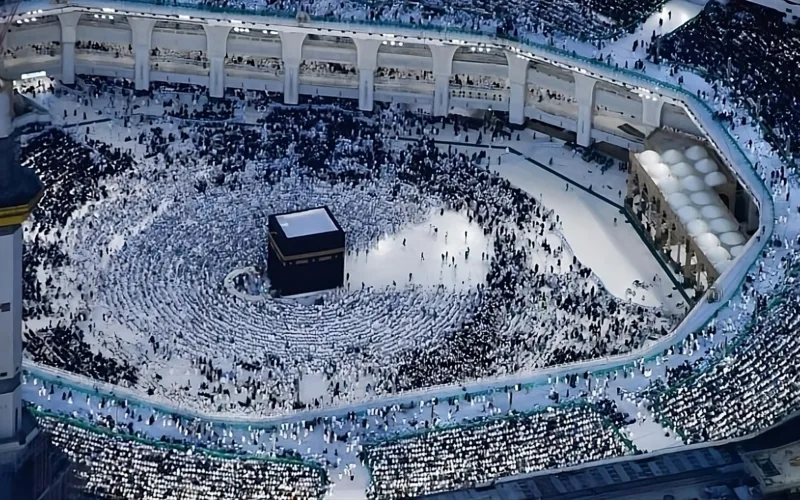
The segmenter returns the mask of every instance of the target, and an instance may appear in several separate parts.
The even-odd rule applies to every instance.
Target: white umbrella
[[[690,194],[690,201],[696,205],[703,206],[712,205],[715,201],[714,196],[710,192],[706,191],[701,191]]]
[[[745,243],[746,239],[741,233],[737,232],[730,232],[722,234],[719,238],[724,245],[731,247],[741,245]]]
[[[733,258],[737,258],[738,257],[743,253],[745,249],[745,245],[736,245],[738,246],[734,246],[730,249],[730,253]]]
[[[671,149],[662,154],[661,158],[663,162],[669,165],[673,165],[684,161],[684,157],[682,153],[675,149]]]
[[[708,158],[699,160],[695,163],[695,167],[700,173],[707,174],[719,170],[717,164],[712,160]]]
[[[732,265],[732,261],[730,260],[724,260],[714,264],[713,264],[715,269],[721,274],[725,272]]]
[[[660,179],[656,181],[656,184],[659,188],[665,195],[669,195],[676,192],[680,190],[680,184],[678,180],[673,177],[666,177]]]
[[[704,220],[700,219],[695,219],[686,224],[686,229],[689,235],[693,238],[695,238],[704,233],[708,232],[708,224]]]
[[[706,232],[707,233],[702,234],[695,238],[695,241],[702,252],[706,253],[713,248],[720,246],[720,241],[718,237],[710,233]]]
[[[727,179],[724,174],[718,171],[714,171],[705,175],[704,180],[705,184],[710,187],[714,187],[723,185],[727,183]]]
[[[727,210],[720,205],[715,204],[702,207],[700,211],[702,216],[706,219],[711,220],[727,215]]]
[[[679,192],[669,195],[666,200],[670,207],[676,210],[691,203],[690,198],[686,194]]]
[[[692,221],[700,218],[700,213],[694,206],[688,205],[677,210],[676,214],[682,223],[685,225]]]
[[[661,179],[670,176],[670,168],[663,163],[658,163],[649,167],[649,175],[655,180]]]
[[[680,182],[683,189],[687,191],[695,192],[704,190],[706,188],[705,184],[700,177],[690,175],[690,176],[683,178]]]
[[[672,166],[670,169],[671,173],[676,177],[681,178],[686,177],[692,175],[697,175],[697,171],[693,167],[687,163],[682,162]]]
[[[721,247],[717,246],[705,252],[706,258],[710,261],[712,265],[716,265],[717,263],[721,261],[730,259],[730,255],[728,251]]]
[[[657,164],[661,162],[661,157],[657,152],[650,150],[646,150],[638,155],[638,159],[642,165],[653,165]]]
[[[708,224],[711,231],[715,234],[719,235],[730,232],[738,230],[738,224],[726,217],[722,217],[710,221]]]
[[[697,145],[695,145],[688,148],[685,152],[685,156],[689,159],[693,161],[697,161],[708,157],[708,153],[704,147]]]

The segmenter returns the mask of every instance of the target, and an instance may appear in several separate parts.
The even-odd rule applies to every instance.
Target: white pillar
[[[132,35],[132,44],[135,60],[135,67],[134,78],[136,91],[149,91],[150,85],[150,54],[152,46],[152,31],[156,21],[152,19],[129,17],[128,21],[131,27]]]
[[[21,407],[22,409],[20,382],[22,359],[22,336],[21,332],[22,320],[22,228],[20,224],[4,225],[0,217],[0,347],[0,409],[0,441],[16,437],[21,425]]]
[[[508,62],[508,74],[510,90],[509,107],[509,122],[515,124],[523,124],[525,120],[525,111],[527,88],[527,74],[529,61],[511,52],[504,51]]]
[[[643,97],[642,100],[643,109],[642,116],[642,121],[644,125],[655,128],[661,127],[661,116],[664,100],[655,96],[650,97]]]
[[[284,69],[284,104],[298,104],[299,100],[299,76],[300,66],[303,60],[303,45],[306,35],[305,33],[287,32],[280,32],[281,41],[282,57]]]
[[[75,44],[77,37],[77,26],[82,14],[75,12],[58,15],[61,27],[62,72],[61,77],[62,84],[71,85],[75,83]]]
[[[211,25],[202,24],[206,34],[207,48],[207,54],[210,66],[208,91],[211,98],[220,98],[224,97],[225,87],[225,58],[227,54],[227,39],[231,26]]]
[[[13,82],[9,81],[0,81],[0,139],[4,139],[10,136],[13,132]]]
[[[357,56],[359,80],[359,109],[363,111],[372,111],[374,104],[374,77],[377,66],[377,56],[381,43],[379,40],[367,39],[360,39],[356,38],[354,41],[357,48]]]
[[[435,83],[434,102],[432,111],[434,116],[447,116],[449,112],[450,78],[452,74],[452,65],[453,57],[459,46],[454,45],[430,45],[429,48],[432,54]]]
[[[592,124],[595,96],[594,88],[597,81],[580,73],[575,73],[575,95],[578,102],[578,114],[576,136],[576,141],[579,146],[588,147],[591,143],[591,138]]]

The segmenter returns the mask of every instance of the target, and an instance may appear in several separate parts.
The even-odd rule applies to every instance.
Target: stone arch
[[[151,71],[166,73],[175,73],[200,76],[207,75],[209,64],[208,59],[206,34],[201,24],[176,21],[168,21],[158,20],[152,29],[150,61]]]
[[[377,67],[375,77],[376,90],[404,90],[410,92],[431,93],[435,82],[433,72],[433,58],[430,48],[424,43],[411,42],[403,38],[395,37],[382,40],[377,52]]]

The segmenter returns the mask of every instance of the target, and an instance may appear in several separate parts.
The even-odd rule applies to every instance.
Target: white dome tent
[[[690,199],[693,204],[700,206],[705,206],[714,204],[715,200],[713,195],[708,191],[700,191],[691,194]]]
[[[700,173],[704,174],[708,174],[712,172],[718,171],[719,169],[717,165],[713,160],[707,158],[699,160],[695,163],[695,167]]]
[[[704,180],[705,184],[710,187],[715,187],[723,185],[727,183],[727,179],[724,174],[718,171],[712,172],[705,175]]]
[[[660,156],[663,162],[669,165],[674,165],[683,162],[685,159],[682,153],[675,149],[672,149],[665,152]]]
[[[717,271],[717,272],[721,274],[725,272],[728,268],[730,268],[732,264],[732,260],[724,260],[714,264],[712,264]]]
[[[719,239],[723,244],[729,247],[743,245],[746,241],[743,235],[737,232],[730,232],[720,235]]]
[[[670,176],[670,168],[663,163],[657,163],[659,164],[652,165],[646,170],[651,177],[656,181]]]
[[[707,222],[701,219],[695,219],[686,224],[686,229],[690,237],[695,238],[709,231],[709,228]]]
[[[667,177],[656,180],[656,184],[661,191],[666,195],[669,195],[678,192],[680,189],[680,184],[678,180],[673,177]]]
[[[694,207],[690,205],[687,205],[675,211],[677,216],[681,222],[681,223],[685,225],[692,221],[700,218],[700,214],[698,210]]]
[[[707,232],[700,235],[694,239],[698,246],[703,253],[706,254],[712,249],[720,246],[720,239],[716,236],[711,233]]]
[[[703,147],[698,145],[695,145],[688,148],[685,153],[685,156],[689,159],[693,161],[697,161],[703,159],[708,158],[708,154],[707,150]]]
[[[738,246],[734,246],[730,249],[730,253],[733,258],[737,258],[743,253],[745,249],[745,245],[736,245]]]
[[[680,178],[687,177],[691,175],[697,175],[697,171],[693,167],[687,163],[683,162],[671,166],[670,171],[673,176]]]
[[[682,188],[687,191],[694,192],[701,191],[706,188],[705,184],[700,177],[692,175],[681,179],[680,183]]]
[[[706,257],[712,265],[716,266],[721,261],[729,260],[730,256],[729,252],[722,247],[717,246],[705,252]]]
[[[654,151],[650,150],[646,150],[638,155],[639,160],[642,166],[650,166],[655,165],[661,162],[661,156]]]
[[[711,220],[727,215],[727,210],[719,204],[715,204],[702,207],[700,211],[703,218]]]
[[[669,206],[676,210],[684,206],[691,204],[690,197],[685,194],[681,192],[677,192],[668,196],[666,200]]]
[[[726,217],[722,217],[715,219],[711,220],[708,224],[710,231],[715,234],[720,235],[726,233],[733,232],[738,230],[738,224]]]

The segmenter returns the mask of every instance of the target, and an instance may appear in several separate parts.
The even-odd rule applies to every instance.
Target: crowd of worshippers
[[[743,337],[741,343],[716,347],[718,351],[693,364],[673,369],[670,374],[670,390],[654,392],[649,400],[655,414],[673,427],[687,443],[734,438],[744,436],[768,427],[800,410],[800,392],[797,384],[800,370],[800,296],[792,289],[778,305],[769,306],[770,298],[754,292],[747,296],[755,308],[755,327]],[[725,323],[706,329],[704,334],[712,340],[718,329],[734,329],[732,324]],[[712,364],[707,359],[714,355],[722,361]]]
[[[329,395],[307,404],[321,406],[338,401],[411,389],[628,352],[641,346],[646,339],[666,335],[673,322],[659,311],[617,299],[605,290],[590,270],[547,239],[560,230],[559,216],[479,163],[480,155],[440,149],[430,139],[447,126],[469,143],[491,142],[506,131],[488,123],[469,124],[455,118],[433,123],[429,118],[388,108],[375,118],[335,106],[271,107],[267,96],[250,103],[269,112],[256,127],[232,124],[152,123],[150,117],[125,117],[128,139],[116,147],[86,135],[87,148],[62,132],[50,130],[24,148],[26,163],[36,167],[49,192],[33,221],[32,238],[39,247],[26,267],[27,296],[43,299],[29,304],[27,318],[50,322],[48,328],[27,332],[27,350],[34,359],[108,381],[133,380],[147,372],[148,393],[169,391],[172,397],[213,409],[268,413],[301,407],[288,366],[304,366],[309,355],[322,365],[330,387]],[[355,308],[345,323],[331,306],[331,333],[343,337],[331,346],[319,345],[318,321],[271,313],[272,302],[241,308],[212,283],[178,290],[171,281],[149,277],[159,263],[172,265],[182,259],[152,259],[163,250],[163,225],[154,225],[152,240],[127,241],[126,248],[141,250],[141,259],[108,256],[120,272],[100,274],[94,264],[72,278],[65,274],[59,282],[37,281],[43,269],[52,278],[71,259],[56,242],[75,237],[86,255],[109,253],[100,244],[132,225],[131,216],[149,216],[158,211],[160,193],[173,204],[188,191],[215,196],[196,199],[210,202],[218,232],[198,224],[173,246],[205,249],[216,279],[221,283],[237,247],[224,241],[231,225],[213,202],[223,196],[249,200],[265,192],[265,203],[282,189],[299,205],[319,191],[345,192],[342,211],[361,221],[390,207],[411,206],[430,199],[475,221],[492,240],[486,284],[467,294],[412,287],[401,292],[357,289],[334,297],[343,300],[355,293]],[[143,334],[146,362],[136,361],[113,344],[114,332],[90,312],[100,290],[113,311],[103,313]],[[55,334],[81,344],[83,332],[119,355],[120,372],[109,362],[96,363],[54,354],[48,343]],[[398,230],[409,217],[394,210],[380,224],[351,230],[352,240],[368,248],[384,233]],[[203,373],[201,379],[168,387],[159,383],[160,370],[167,370],[174,357],[184,358]],[[71,223],[76,233],[61,233],[69,214],[91,201],[103,199],[107,210]],[[403,319],[389,327],[408,331],[407,339],[362,324],[376,311]],[[205,311],[225,304],[226,315],[253,315],[255,328],[234,320],[209,322]],[[291,342],[271,330],[265,338],[264,325],[274,315],[300,332]],[[145,157],[158,160],[135,166],[127,149],[134,143],[146,149]],[[176,306],[196,324],[213,324],[186,336]],[[364,332],[373,332],[374,349],[347,348]],[[388,138],[426,134],[430,136],[398,147],[389,145]],[[263,248],[250,246],[236,259],[263,259]],[[261,170],[246,167],[254,162],[270,164],[283,159],[292,151],[291,161]],[[190,284],[199,273],[184,265],[180,272]],[[545,254],[547,264],[530,266],[531,254]],[[211,172],[204,181],[197,178],[198,164],[207,165]],[[259,354],[270,341],[282,356]],[[263,191],[246,187],[260,181],[247,176],[255,172],[264,184]],[[220,349],[218,338],[237,339],[228,349]],[[306,186],[317,184],[323,189],[303,189],[295,180],[305,178]],[[141,197],[141,185],[151,181],[146,197]],[[115,197],[108,200],[106,185],[113,185]],[[431,307],[407,309],[421,300]],[[189,226],[176,215],[177,228]]]
[[[593,0],[586,2],[569,2],[556,4],[541,0],[523,2],[518,0],[425,0],[421,2],[394,2],[384,1],[371,3],[369,10],[356,1],[333,2],[329,0],[316,0],[309,2],[299,2],[295,0],[271,0],[266,3],[266,8],[271,11],[287,11],[293,14],[302,13],[310,17],[334,18],[341,21],[377,21],[442,26],[513,36],[521,36],[527,33],[565,34],[587,40],[610,38],[635,27],[661,6],[664,2],[657,0],[634,1],[630,0]],[[198,4],[227,8],[264,10],[264,3],[251,0],[197,0]]]
[[[179,498],[187,500],[229,500],[235,498],[260,498],[302,500],[319,500],[326,491],[327,478],[321,468],[290,460],[267,460],[255,458],[211,455],[195,448],[168,445],[164,443],[145,443],[124,435],[104,433],[68,423],[61,418],[39,417],[39,425],[50,438],[53,445],[74,464],[74,483],[80,490],[77,494],[94,499],[143,498],[158,500]]]
[[[451,428],[429,431],[417,436],[401,438],[372,446],[366,445],[361,457],[370,471],[372,480],[368,492],[368,499],[397,499],[412,498],[436,492],[453,490],[497,479],[501,477],[577,465],[581,463],[621,456],[632,451],[606,419],[618,412],[614,404],[606,400],[595,405],[563,406],[532,414],[519,414],[479,423]]]
[[[674,64],[698,68],[707,73],[706,80],[712,85],[713,95],[701,96],[722,105],[722,110],[717,111],[718,118],[729,123],[732,129],[749,124],[750,119],[744,110],[750,110],[750,116],[757,116],[768,129],[765,138],[775,150],[796,158],[800,153],[800,49],[800,34],[782,19],[783,13],[748,2],[734,2],[723,4],[713,1],[708,3],[702,12],[684,25],[650,45],[650,59],[662,59]],[[723,93],[723,88],[732,91],[727,98]]]

